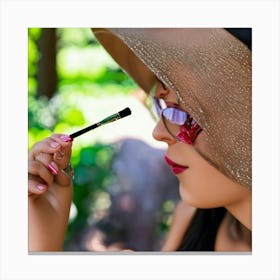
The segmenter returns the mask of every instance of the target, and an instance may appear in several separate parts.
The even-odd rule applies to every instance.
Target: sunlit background
[[[54,133],[70,134],[127,107],[131,109],[132,115],[121,120],[99,128],[81,136],[74,141],[71,162],[75,169],[74,188],[74,195],[68,229],[63,250],[72,251],[103,251],[125,249],[141,251],[152,251],[159,250],[171,222],[171,215],[179,196],[176,178],[170,172],[163,160],[165,145],[152,139],[152,131],[155,124],[155,120],[145,95],[128,75],[119,67],[98,42],[89,28],[29,28],[28,33],[28,147]]]

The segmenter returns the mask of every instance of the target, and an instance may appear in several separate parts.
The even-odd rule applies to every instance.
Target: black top
[[[184,237],[177,251],[214,251],[215,243],[218,229],[226,213],[226,209],[222,207],[218,208],[210,209],[197,209],[186,232]]]

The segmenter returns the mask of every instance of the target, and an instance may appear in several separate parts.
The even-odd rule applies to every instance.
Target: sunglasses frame
[[[188,144],[192,144],[195,140],[198,135],[202,130],[202,129],[196,121],[191,117],[189,113],[180,108],[176,107],[168,106],[162,110],[162,106],[160,104],[160,100],[164,100],[159,98],[155,97],[155,93],[157,84],[156,82],[155,85],[151,88],[150,95],[152,98],[156,113],[158,117],[162,119],[165,128],[171,136],[175,139],[180,142],[184,142]],[[178,112],[183,113],[186,115],[186,121],[182,124],[175,121],[173,121],[167,118],[163,113],[167,111],[165,110],[174,110]],[[168,125],[167,122],[179,126],[179,131],[176,135],[170,130]],[[156,81],[160,82],[164,90],[167,90],[167,87],[159,80]],[[170,114],[171,116],[174,114]]]
[[[171,136],[178,141],[188,143],[188,144],[192,144],[195,140],[198,135],[202,130],[198,124],[196,122],[190,115],[190,114],[180,108],[172,107],[167,107],[163,109],[161,107],[159,102],[159,98],[153,97],[153,103],[155,107],[157,115],[161,118],[166,129]],[[177,111],[186,115],[186,119],[184,123],[183,124],[169,119],[163,113],[167,111],[165,110],[172,110]],[[176,136],[171,130],[170,130],[168,125],[167,122],[171,123],[175,125],[178,125],[179,129],[179,131]]]

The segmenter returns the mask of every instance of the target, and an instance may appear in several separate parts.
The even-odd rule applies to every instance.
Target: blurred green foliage
[[[53,133],[63,133],[68,134],[80,129],[92,123],[92,116],[97,119],[93,121],[99,121],[101,117],[105,117],[109,114],[102,111],[108,111],[108,106],[118,102],[119,98],[127,96],[138,87],[132,79],[125,73],[119,67],[98,42],[89,28],[56,28],[56,56],[57,90],[50,99],[38,94],[38,63],[42,55],[39,50],[39,42],[44,29],[38,28],[28,28],[28,150],[32,145]],[[98,132],[88,138],[82,137],[73,145],[71,161],[75,171],[73,202],[65,242],[66,248],[68,243],[75,239],[83,229],[89,226],[98,213],[110,206],[110,197],[106,190],[115,179],[111,169],[112,160],[117,150],[115,146],[98,142]],[[156,234],[160,236],[168,230],[171,220],[171,214],[174,208],[174,204],[171,200],[163,204],[159,219],[160,223],[156,229]],[[146,104],[147,108],[151,108],[151,104]]]
[[[93,214],[96,210],[99,196],[108,190],[106,189],[114,179],[114,175],[111,170],[111,160],[114,154],[115,150],[113,146],[98,143],[90,147],[84,147],[77,156],[77,162],[74,166],[75,172],[74,183],[73,181],[74,187],[73,201],[76,211],[75,217],[70,219],[65,242],[71,241],[76,236],[78,236],[82,229],[91,223]],[[100,206],[107,208],[110,204]]]
[[[63,133],[75,128],[74,126],[80,127],[87,122],[85,115],[93,108],[85,108],[81,102],[86,98],[106,98],[118,95],[127,95],[137,87],[133,80],[128,77],[95,39],[93,34],[89,28],[75,28],[57,29],[57,60],[58,90],[50,100],[45,97],[38,97],[37,92],[38,85],[37,76],[38,70],[37,66],[41,55],[38,49],[38,41],[43,31],[39,28],[29,28],[28,33],[28,104],[29,148],[36,142],[52,132],[58,132]]]
[[[55,133],[68,133],[89,124],[88,116],[96,113],[91,106],[84,106],[101,98],[105,100],[103,106],[99,106],[99,111],[106,107],[106,99],[113,96],[126,95],[137,88],[136,84],[126,75],[99,44],[90,29],[84,28],[56,28],[57,41],[56,42],[57,52],[56,56],[58,81],[57,90],[51,99],[37,95],[38,83],[38,62],[42,54],[39,51],[38,44],[42,32],[42,28],[29,28],[28,33],[28,148],[38,141]],[[93,210],[97,207],[98,199],[104,192],[113,179],[111,168],[111,163],[115,150],[114,146],[92,141],[88,143],[81,139],[78,144],[73,145],[71,161],[75,170],[73,207],[76,211],[70,220],[66,238],[66,242],[74,237],[76,233],[89,224]],[[103,200],[103,205],[108,206],[108,201]]]
[[[172,200],[167,200],[162,204],[161,208],[159,220],[159,223],[155,230],[156,235],[160,237],[164,234],[168,234],[167,233],[171,225],[172,220],[172,216],[174,209],[175,211],[176,203]]]

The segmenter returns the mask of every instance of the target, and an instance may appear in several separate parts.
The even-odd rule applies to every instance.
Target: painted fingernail
[[[44,191],[47,187],[43,185],[38,185],[37,188],[39,191]]]
[[[62,135],[64,136],[60,136],[60,139],[65,142],[72,142],[73,140],[70,136],[66,135]]]
[[[52,174],[57,175],[58,173],[58,169],[55,163],[54,162],[50,162],[52,163],[48,164],[48,167]]]
[[[55,142],[53,142],[49,145],[53,148],[57,148],[59,145],[59,143]]]

